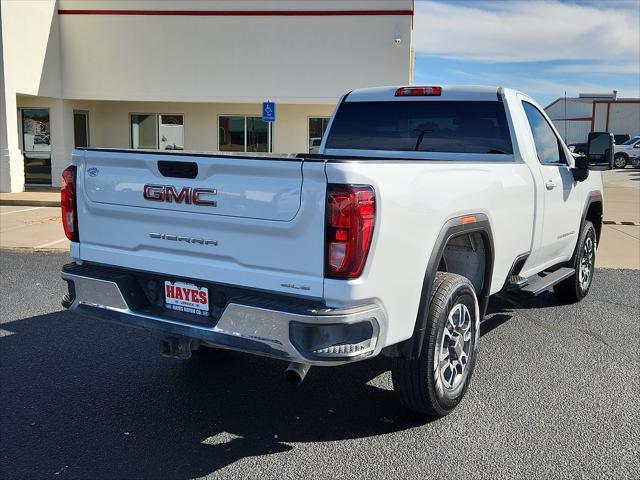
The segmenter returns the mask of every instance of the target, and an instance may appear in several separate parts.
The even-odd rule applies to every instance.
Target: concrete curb
[[[0,199],[0,205],[5,206],[29,206],[52,207],[60,207],[60,201],[39,200],[21,199]]]
[[[52,248],[48,247],[44,248],[26,247],[5,246],[0,246],[0,252],[28,253],[69,253],[69,247],[61,248]]]

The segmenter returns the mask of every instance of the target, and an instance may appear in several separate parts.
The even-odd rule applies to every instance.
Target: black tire
[[[614,156],[614,168],[622,169],[626,167],[628,162],[628,158],[625,154],[621,153]]]
[[[204,345],[200,345],[198,349],[192,350],[190,360],[195,363],[214,363],[222,361],[227,359],[231,356],[233,352],[227,349],[212,347]]]
[[[418,413],[440,418],[451,412],[461,401],[469,385],[476,359],[479,334],[479,310],[474,287],[467,278],[456,274],[437,272],[434,282],[430,301],[426,328],[420,357],[413,359],[399,357],[393,359],[392,378],[394,389],[400,401],[405,407]],[[454,369],[451,365],[446,369],[436,368],[436,345],[440,353],[448,335],[450,346],[453,337],[448,330],[445,334],[445,326],[450,326],[449,319],[451,313],[455,323],[456,317],[454,310],[463,304],[469,315],[469,343],[463,342],[466,361],[459,377],[453,374]],[[450,360],[457,355],[459,364],[463,359],[456,342],[455,347],[444,348]],[[446,380],[446,371],[451,375]]]
[[[560,303],[566,304],[580,302],[588,293],[592,282],[595,269],[595,259],[597,247],[597,238],[594,226],[590,221],[585,221],[578,242],[575,255],[571,265],[574,270],[574,274],[570,277],[557,284],[553,287],[555,296]],[[588,263],[588,280],[584,281],[586,272],[582,269],[587,266]],[[588,251],[592,252],[589,258]]]

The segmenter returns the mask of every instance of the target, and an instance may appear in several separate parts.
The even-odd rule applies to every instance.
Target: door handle
[[[547,190],[551,190],[556,187],[556,184],[552,181],[554,180],[548,180],[545,184],[545,186]]]

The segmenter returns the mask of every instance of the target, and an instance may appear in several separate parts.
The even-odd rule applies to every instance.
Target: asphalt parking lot
[[[395,401],[385,357],[350,366],[312,370],[301,387],[293,390],[283,382],[284,362],[238,354],[221,364],[203,365],[166,359],[158,354],[156,341],[146,333],[83,319],[61,309],[58,302],[64,290],[58,271],[68,259],[66,253],[5,250],[1,251],[0,319],[0,479],[68,478],[173,479],[200,477],[255,478],[558,478],[638,478],[640,434],[638,429],[640,348],[640,270],[598,269],[589,298],[577,305],[557,306],[551,293],[532,299],[511,296],[495,297],[483,327],[479,360],[471,387],[462,404],[447,418],[431,422],[404,411]]]

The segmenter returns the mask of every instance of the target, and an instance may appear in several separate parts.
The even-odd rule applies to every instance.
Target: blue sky
[[[502,0],[498,1],[464,0],[418,0],[415,5],[416,11],[413,35],[413,44],[416,56],[414,84],[464,84],[497,85],[519,89],[531,95],[544,105],[567,92],[567,96],[576,96],[580,92],[610,92],[615,89],[624,97],[640,97],[640,0],[577,1],[543,0]]]

